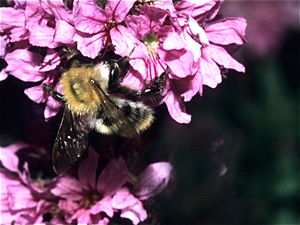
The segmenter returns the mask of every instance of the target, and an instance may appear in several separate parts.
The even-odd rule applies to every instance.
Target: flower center
[[[149,34],[141,40],[146,46],[149,54],[152,58],[154,61],[156,58],[157,50],[159,42],[158,38],[157,37],[154,33],[151,33]]]
[[[84,202],[83,200],[85,208],[90,208],[94,205],[101,199],[104,197],[99,193],[98,193],[95,191],[93,191],[89,190],[84,193]]]

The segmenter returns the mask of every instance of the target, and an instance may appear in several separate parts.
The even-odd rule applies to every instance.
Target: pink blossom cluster
[[[17,155],[20,150],[26,148],[31,148],[33,147],[22,143],[17,143],[1,149],[1,162],[4,168],[0,168],[1,186],[1,224],[47,224],[70,224],[75,220],[79,224],[108,224],[115,213],[120,213],[120,217],[130,219],[133,224],[137,224],[147,218],[147,212],[142,202],[161,192],[169,182],[172,166],[166,162],[159,162],[151,164],[138,176],[135,182],[128,186],[130,174],[123,158],[114,159],[109,162],[99,175],[96,174],[99,156],[92,147],[90,147],[88,157],[83,160],[78,169],[77,178],[67,175],[63,175],[50,180],[44,180],[40,178],[32,180],[30,176],[28,162],[22,163],[20,159]]]
[[[191,122],[191,116],[184,111],[183,103],[189,101],[198,93],[202,95],[204,85],[214,88],[221,82],[224,69],[233,69],[242,73],[246,69],[230,55],[226,49],[227,46],[242,45],[245,41],[246,20],[242,18],[228,18],[215,20],[221,5],[221,0],[186,0],[178,1],[174,4],[172,0],[154,0],[150,1],[140,0],[107,0],[105,7],[101,7],[93,0],[74,0],[71,7],[67,7],[62,0],[41,1],[37,0],[25,1],[19,1],[15,0],[12,7],[1,8],[0,36],[1,40],[0,53],[7,65],[0,73],[0,80],[4,80],[9,74],[23,81],[38,82],[39,85],[26,89],[25,93],[29,98],[38,103],[46,103],[44,115],[47,120],[58,112],[60,104],[46,94],[42,87],[46,84],[60,92],[59,80],[62,73],[60,66],[62,61],[62,56],[58,50],[63,47],[78,49],[84,56],[92,59],[98,56],[100,52],[112,46],[115,53],[120,56],[126,56],[134,49],[130,57],[131,69],[123,81],[123,85],[127,85],[141,90],[146,82],[158,77],[166,70],[170,71],[167,78],[163,99],[161,103],[165,103],[172,118],[180,123],[187,123]],[[42,51],[33,51],[38,47]]]

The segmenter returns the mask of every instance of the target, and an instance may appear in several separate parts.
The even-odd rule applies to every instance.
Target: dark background
[[[188,125],[178,124],[170,118],[164,105],[157,109],[160,137],[152,146],[150,150],[168,157],[174,168],[174,176],[170,183],[170,187],[162,194],[154,198],[154,207],[161,224],[299,224],[299,108],[300,60],[299,1],[243,2],[230,1],[223,4],[221,12],[223,16],[238,16],[245,17],[249,23],[246,35],[248,43],[234,56],[247,67],[245,75],[230,70],[226,78],[215,90],[205,87],[203,96],[195,96],[191,102],[186,104],[187,110],[192,116],[192,122]],[[51,145],[49,135],[56,131],[44,121],[41,106],[30,101],[23,93],[24,89],[34,84],[25,83],[10,76],[4,81],[0,82],[0,145],[4,146],[20,140],[37,145]],[[224,176],[218,176],[225,164],[228,170]],[[275,19],[269,18],[268,14],[277,15]],[[292,13],[293,7],[298,10],[298,14]],[[259,8],[263,13],[256,14]]]

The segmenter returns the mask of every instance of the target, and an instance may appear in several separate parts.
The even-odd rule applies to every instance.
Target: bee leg
[[[61,94],[57,92],[48,86],[49,85],[43,84],[43,87],[49,94],[50,95],[56,100],[61,103],[65,103],[64,96]]]
[[[140,94],[142,98],[143,97],[151,96],[161,94],[165,85],[165,82],[167,77],[169,73],[169,69],[167,68],[165,72],[160,75],[162,76],[156,76],[155,79],[151,80],[149,84],[146,84],[146,88],[142,90]]]
[[[112,90],[113,93],[118,93],[126,95],[129,98],[133,100],[136,100],[140,98],[146,97],[150,97],[161,94],[163,90],[166,78],[169,72],[168,68],[161,76],[157,77],[153,80],[151,80],[149,84],[146,84],[146,87],[142,90],[138,90],[132,89],[128,87],[119,85],[119,84],[115,86]]]

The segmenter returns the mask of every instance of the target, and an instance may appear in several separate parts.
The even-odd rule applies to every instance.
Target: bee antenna
[[[45,84],[43,84],[43,87],[49,94],[51,96],[56,100],[61,103],[65,103],[65,100],[63,95],[57,92],[47,85]]]

